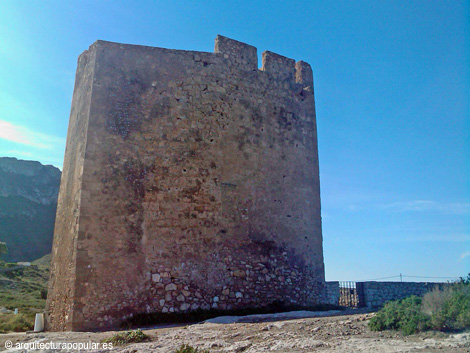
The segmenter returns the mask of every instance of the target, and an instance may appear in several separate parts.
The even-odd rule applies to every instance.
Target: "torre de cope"
[[[258,68],[257,48],[219,35],[216,39],[214,52],[185,51],[98,41],[80,56],[78,60],[56,219],[46,314],[47,329],[53,331],[81,331],[117,328],[133,315],[158,312],[176,315],[195,310],[258,308],[274,303],[307,307],[322,302],[325,295],[317,137],[312,71],[309,64],[266,51],[262,55],[262,66]]]

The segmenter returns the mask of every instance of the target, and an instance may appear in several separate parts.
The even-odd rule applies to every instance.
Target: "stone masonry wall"
[[[433,283],[411,282],[363,282],[364,286],[364,301],[366,306],[370,308],[377,308],[389,301],[394,300],[402,299],[412,295],[421,296],[437,287],[441,288],[449,284],[446,283]]]
[[[325,290],[322,244],[317,142],[312,70],[309,64],[264,51],[262,68],[258,69],[256,48],[218,35],[214,53],[163,49],[98,41],[80,56],[72,107],[54,240],[51,281],[47,303],[47,327],[51,330],[91,330],[118,327],[122,321],[137,313],[166,312],[178,313],[198,309],[231,309],[263,306],[275,302],[308,306],[322,301]]]
[[[325,286],[326,294],[325,303],[336,305],[339,305],[340,293],[339,286],[339,282],[337,281],[327,281],[326,283],[325,281]]]
[[[96,54],[93,50],[83,52],[79,58],[77,67],[72,105],[67,136],[65,156],[58,199],[51,264],[51,273],[49,282],[47,304],[48,312],[55,313],[55,325],[60,326],[62,330],[71,330],[75,321],[74,315],[76,278],[76,244],[79,227],[82,194],[81,183],[83,172],[88,126],[88,117],[92,91]]]

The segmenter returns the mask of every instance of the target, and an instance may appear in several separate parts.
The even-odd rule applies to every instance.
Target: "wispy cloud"
[[[382,244],[385,243],[404,243],[402,244],[411,243],[440,243],[455,244],[455,246],[465,249],[466,245],[470,243],[470,234],[458,233],[445,233],[441,234],[406,232],[397,233],[395,232],[385,232],[375,233],[365,235],[365,236],[359,240],[362,242]],[[358,244],[358,236],[344,235],[336,235],[332,238],[330,234],[329,241],[333,240],[344,243]]]
[[[453,242],[470,243],[470,235],[464,234],[444,234],[440,235],[428,235],[410,236],[407,241],[428,242]]]
[[[455,214],[463,214],[470,213],[470,203],[441,203],[433,201],[427,200],[415,200],[411,201],[396,202],[382,205],[382,208],[397,212],[417,212],[436,211]]]
[[[323,220],[330,218],[330,215],[326,212],[323,210],[321,212],[321,216]]]
[[[467,252],[463,253],[460,257],[460,261],[464,260],[465,258],[470,257],[470,252]]]
[[[395,236],[393,235],[377,237],[371,240],[373,241],[383,243],[431,243],[435,242],[450,243],[470,243],[470,235],[466,234],[415,234],[412,233],[408,234],[403,234],[399,236]]]
[[[354,212],[359,211],[363,209],[363,206],[362,206],[355,204],[348,204],[347,207],[348,210],[352,212]]]
[[[45,134],[34,131],[22,126],[16,125],[6,121],[0,119],[0,139],[4,139],[12,142],[37,148],[51,150],[57,148],[57,145],[63,145],[65,141],[64,139],[59,137]]]
[[[11,150],[7,151],[8,155],[18,155],[26,157],[33,157],[33,153],[29,152],[22,151],[18,150]]]

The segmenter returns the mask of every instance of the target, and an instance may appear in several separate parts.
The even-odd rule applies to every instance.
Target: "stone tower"
[[[322,301],[324,282],[317,140],[312,71],[309,65],[268,51],[263,53],[262,68],[258,68],[257,51],[255,47],[217,35],[214,53],[176,50],[97,41],[79,57],[74,90],[56,220],[47,310],[47,323],[50,330],[89,330],[119,327],[121,322],[136,313],[163,312],[182,312],[199,309],[232,309],[263,306],[275,302],[308,306]]]

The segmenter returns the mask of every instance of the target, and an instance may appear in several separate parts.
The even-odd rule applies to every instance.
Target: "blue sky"
[[[266,49],[310,64],[314,72],[318,130],[325,262],[327,280],[365,280],[399,275],[442,277],[463,276],[470,272],[470,18],[470,3],[466,1],[259,1],[63,1],[1,0],[0,5],[0,155],[40,161],[45,164],[62,165],[77,57],[97,39],[178,49],[213,51],[215,35],[220,34],[257,46],[259,54]],[[405,276],[405,280],[427,280]]]

